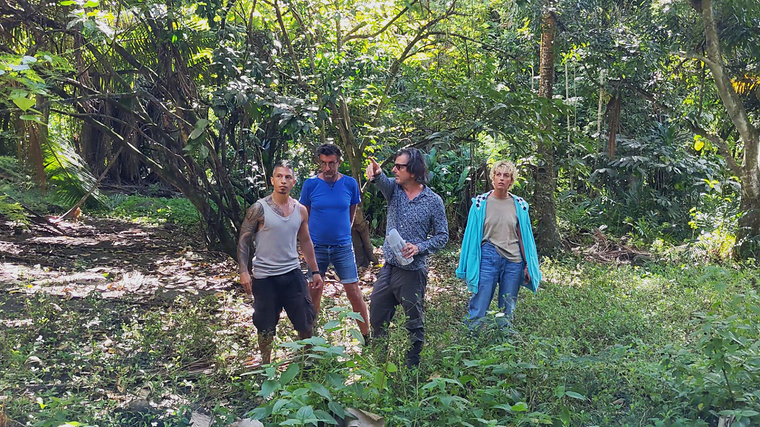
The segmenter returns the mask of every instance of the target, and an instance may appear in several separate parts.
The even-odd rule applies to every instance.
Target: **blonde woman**
[[[541,279],[536,248],[528,212],[528,204],[524,199],[509,193],[517,177],[517,172],[513,163],[502,160],[495,163],[489,172],[494,189],[474,198],[469,214],[456,275],[467,282],[468,289],[472,292],[468,310],[467,323],[472,327],[479,325],[486,314],[498,286],[498,306],[503,312],[507,321],[506,327],[510,328],[520,285],[522,285],[536,292]]]

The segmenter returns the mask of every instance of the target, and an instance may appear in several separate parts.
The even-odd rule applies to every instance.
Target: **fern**
[[[27,225],[29,224],[29,220],[26,213],[18,202],[14,202],[10,201],[6,195],[0,195],[0,217],[6,217],[11,221],[21,223]]]
[[[55,186],[56,196],[65,204],[71,206],[78,202],[95,184],[97,180],[90,172],[83,160],[67,142],[59,138],[51,138],[44,150],[45,171],[51,183]],[[105,197],[96,189],[87,201],[86,206],[93,208],[105,206]]]
[[[0,179],[17,182],[22,182],[28,179],[19,171],[18,164],[18,160],[14,157],[4,156],[0,156]]]

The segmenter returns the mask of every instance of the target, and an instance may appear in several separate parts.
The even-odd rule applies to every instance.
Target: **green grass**
[[[120,194],[116,194],[108,197],[106,204],[110,208],[110,212],[102,212],[105,214],[132,221],[154,224],[170,223],[185,228],[197,227],[199,218],[198,212],[189,200],[181,197],[174,198],[152,197],[137,195],[128,196]]]
[[[49,189],[45,193],[33,183],[30,177],[23,174],[16,159],[0,155],[0,214],[14,221],[28,223],[28,213],[24,211],[19,203],[42,215],[53,214],[63,214],[80,198],[72,195],[77,192],[68,192],[60,190],[64,183],[54,180],[49,182]],[[190,201],[182,197],[170,198],[135,195],[113,194],[106,197],[100,197],[101,207],[92,210],[86,206],[82,208],[85,214],[100,216],[111,216],[131,221],[152,224],[171,224],[188,229],[195,229],[198,225],[199,215]],[[65,198],[60,195],[68,194]]]
[[[19,203],[42,215],[53,213],[64,212],[65,208],[58,197],[51,191],[44,193],[34,182],[30,176],[26,175],[21,171],[15,158],[0,156],[0,214],[10,218],[11,220],[26,223],[28,213],[24,211]]]
[[[40,295],[22,299],[23,310],[5,311],[0,332],[0,396],[4,397],[6,415],[12,420],[43,426],[72,421],[96,425],[186,425],[191,410],[209,412],[221,426],[247,414],[277,423],[326,419],[350,406],[382,415],[390,425],[714,425],[726,410],[738,418],[734,425],[757,424],[760,356],[756,342],[760,304],[754,288],[757,268],[712,265],[698,266],[653,264],[641,267],[600,265],[569,257],[543,263],[545,282],[536,296],[522,290],[516,313],[517,336],[504,337],[493,328],[473,337],[462,324],[467,296],[462,284],[452,277],[455,254],[445,253],[435,258],[426,305],[426,344],[420,369],[412,372],[402,366],[407,339],[400,313],[394,320],[389,340],[362,352],[358,351],[353,322],[344,297],[336,301],[326,300],[311,350],[303,354],[302,343],[295,343],[288,320],[280,322],[278,361],[297,355],[292,364],[256,370],[242,363],[257,351],[250,319],[239,314],[244,306],[237,293],[210,296],[198,302],[178,300],[168,306],[151,307],[90,298],[74,303]],[[151,409],[140,411],[127,403],[144,395]],[[313,358],[308,368],[300,362]]]

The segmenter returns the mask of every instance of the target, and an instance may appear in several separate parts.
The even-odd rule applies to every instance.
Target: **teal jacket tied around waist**
[[[460,259],[456,274],[458,278],[466,280],[469,292],[477,293],[480,275],[481,251],[487,199],[492,192],[487,192],[472,199],[473,203],[470,210],[461,249]],[[536,293],[542,276],[540,272],[537,251],[529,217],[529,205],[523,198],[510,194],[515,202],[518,222],[520,229],[526,261],[531,280],[523,283],[525,287]]]

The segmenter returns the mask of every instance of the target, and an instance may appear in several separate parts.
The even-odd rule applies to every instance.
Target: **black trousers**
[[[413,348],[420,349],[424,340],[423,309],[424,299],[427,282],[427,270],[423,268],[418,270],[405,270],[386,263],[379,271],[370,300],[370,323],[375,337],[380,337],[386,334],[387,326],[395,314],[396,308],[399,304],[403,307],[406,318],[405,326],[409,333]]]
[[[296,269],[281,275],[271,276],[261,279],[253,278],[252,289],[254,300],[253,322],[259,334],[267,335],[275,333],[281,310],[285,310],[293,325],[294,329],[300,333],[311,334],[313,330],[313,324],[316,317],[316,312],[307,288],[307,281],[300,269]]]

